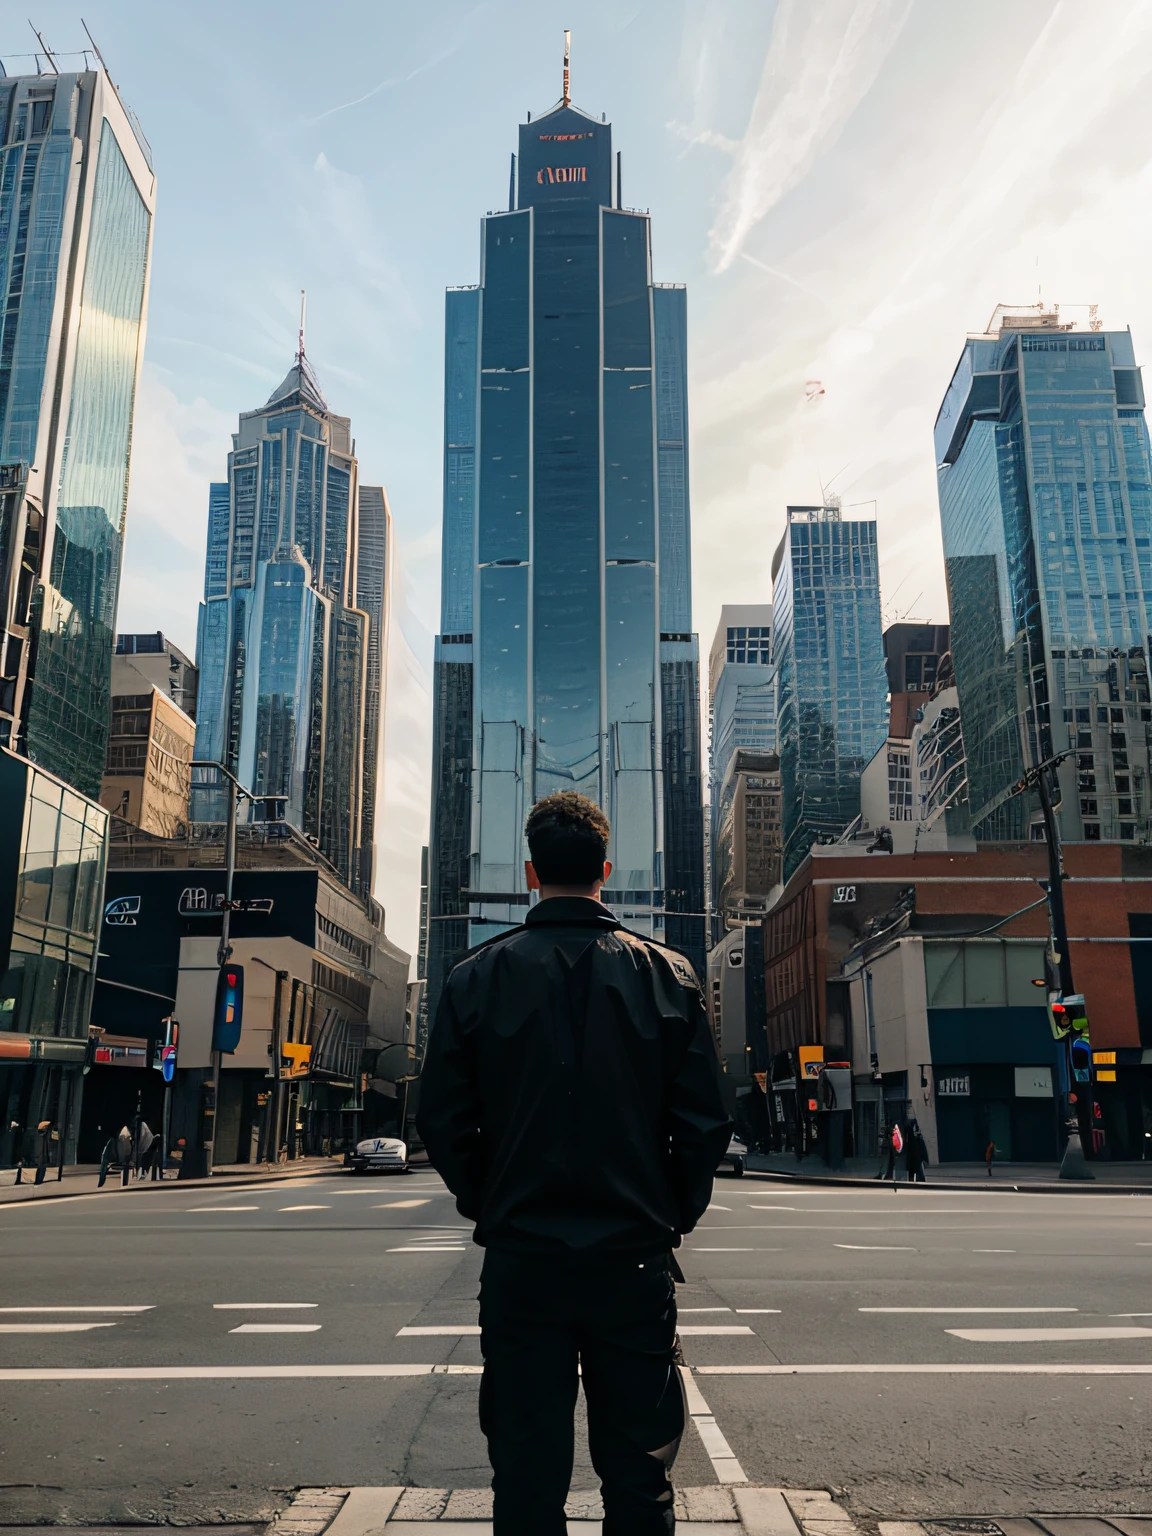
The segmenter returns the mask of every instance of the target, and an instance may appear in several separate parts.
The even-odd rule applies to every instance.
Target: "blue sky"
[[[788,502],[813,502],[830,483],[855,515],[877,515],[886,614],[946,619],[930,427],[967,331],[982,329],[997,302],[1097,303],[1106,326],[1133,326],[1138,358],[1152,357],[1152,296],[1145,276],[1152,212],[1152,4],[1117,0],[615,0],[392,3],[202,0],[194,6],[139,0],[37,0],[32,18],[60,53],[83,46],[82,13],[154,148],[158,195],[145,374],[138,404],[120,628],[160,628],[191,651],[201,582],[208,481],[220,477],[237,413],[261,404],[292,360],[300,288],[308,289],[308,350],[332,408],[352,418],[363,480],[387,485],[397,529],[402,585],[391,657],[381,891],[395,938],[414,948],[419,848],[427,829],[430,704],[427,673],[438,608],[443,288],[476,280],[479,216],[504,204],[517,122],[559,96],[562,27],[573,28],[573,99],[590,112],[607,111],[623,159],[625,202],[652,208],[655,277],[689,284],[695,618],[706,651],[721,604],[769,597],[769,566]],[[32,32],[10,11],[0,25],[0,55],[10,73],[31,69]]]

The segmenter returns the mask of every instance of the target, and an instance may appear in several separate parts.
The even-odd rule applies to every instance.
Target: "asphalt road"
[[[0,1522],[260,1519],[299,1485],[486,1486],[489,1472],[476,1420],[479,1350],[474,1331],[481,1254],[437,1176],[426,1172],[399,1179],[322,1178],[213,1191],[172,1188],[0,1206]],[[721,1178],[703,1226],[684,1244],[680,1324],[694,1389],[689,1406],[717,1424],[688,1430],[676,1472],[684,1486],[731,1479],[838,1491],[857,1514],[888,1518],[1040,1511],[1152,1512],[1152,1198],[1097,1194],[1056,1195],[932,1188],[853,1190]],[[596,1486],[582,1441],[572,1487]]]

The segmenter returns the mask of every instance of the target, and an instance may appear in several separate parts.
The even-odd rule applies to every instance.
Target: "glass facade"
[[[1033,311],[967,343],[936,423],[939,494],[953,627],[952,648],[967,755],[972,832],[978,839],[1019,839],[1039,835],[1039,813],[1031,797],[1010,793],[1025,767],[1071,747],[1076,752],[1059,768],[1061,833],[1064,839],[1146,841],[1150,832],[1148,739],[1152,721],[1148,676],[1149,607],[1152,602],[1152,469],[1141,379],[1128,332],[1078,331],[1058,323],[1058,314]]]
[[[204,594],[198,628],[197,759],[221,762],[255,795],[284,797],[285,819],[315,838],[346,884],[360,895],[370,896],[386,647],[389,516],[382,487],[359,487],[348,419],[332,414],[302,353],[264,407],[241,416],[229,461],[228,480],[210,487]],[[193,785],[192,819],[223,820],[223,795],[215,788]]]
[[[636,926],[704,957],[698,656],[692,632],[687,461],[686,310],[684,289],[652,284],[648,218],[612,205],[610,126],[564,105],[520,127],[516,206],[483,220],[481,285],[449,291],[446,304],[444,522],[441,635],[438,639],[429,970],[433,994],[453,955],[517,920],[527,905],[523,820],[536,798],[574,788],[603,804],[613,823],[611,902]]]
[[[154,187],[137,133],[102,73],[5,78],[0,84],[0,463],[14,494],[0,497],[0,606],[7,634],[0,637],[0,742],[13,746],[90,797],[98,795],[109,726],[110,677],[135,397],[143,331]]]
[[[886,738],[888,726],[887,685],[881,623],[876,527],[872,520],[842,521],[838,508],[788,508],[786,531],[773,561],[774,653],[777,661],[778,737],[783,804],[784,876],[787,881],[815,841],[835,839],[860,812],[860,775]]]

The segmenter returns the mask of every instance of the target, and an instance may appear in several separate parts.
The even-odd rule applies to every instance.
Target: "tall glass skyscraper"
[[[773,653],[777,665],[778,737],[783,805],[784,879],[788,879],[816,841],[838,837],[860,812],[860,776],[888,733],[887,683],[881,621],[876,525],[872,520],[842,521],[839,507],[788,507],[786,530],[772,562],[774,624]]]
[[[331,413],[301,347],[295,363],[263,408],[242,414],[228,459],[228,480],[210,487],[204,598],[198,627],[197,662],[200,672],[195,756],[227,766],[255,796],[284,796],[285,818],[314,839],[348,886],[362,896],[371,895],[376,783],[379,770],[387,622],[390,516],[382,487],[359,486],[349,419]],[[194,788],[193,819],[222,820],[221,797]]]
[[[704,935],[698,645],[692,632],[687,448],[686,291],[652,282],[649,216],[621,206],[618,160],[614,196],[611,126],[562,101],[543,116],[520,125],[508,209],[483,219],[480,285],[448,292],[446,309],[444,519],[441,632],[436,647],[433,819],[431,849],[430,991],[435,998],[445,970],[465,948],[521,918],[525,907],[523,819],[534,800],[560,789],[580,790],[602,804],[613,822],[612,881],[605,897],[632,925],[686,950],[702,968]]]
[[[143,346],[155,184],[148,145],[104,72],[92,71],[0,78],[0,745],[14,748],[92,799],[99,794],[110,723],[110,682],[135,397]]]
[[[972,830],[977,839],[1017,839],[1043,836],[1035,797],[1010,793],[1025,767],[1072,747],[1078,750],[1059,767],[1061,833],[1065,839],[1147,841],[1152,833],[1148,740],[1152,725],[1147,658],[1152,615],[1152,472],[1142,384],[1129,331],[1080,330],[1061,321],[1058,310],[1000,308],[984,335],[968,338],[935,424],[939,495],[952,621],[951,644],[967,751]]]

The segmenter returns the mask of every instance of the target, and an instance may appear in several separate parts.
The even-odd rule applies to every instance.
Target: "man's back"
[[[687,960],[662,946],[622,930],[600,902],[580,897],[553,897],[530,910],[525,925],[468,956],[451,972],[433,1029],[423,1075],[420,1129],[434,1164],[456,1195],[461,1213],[477,1221],[477,1241],[512,1251],[599,1255],[667,1252],[697,1221],[708,1201],[712,1175],[729,1137],[716,1055],[695,976]]]

